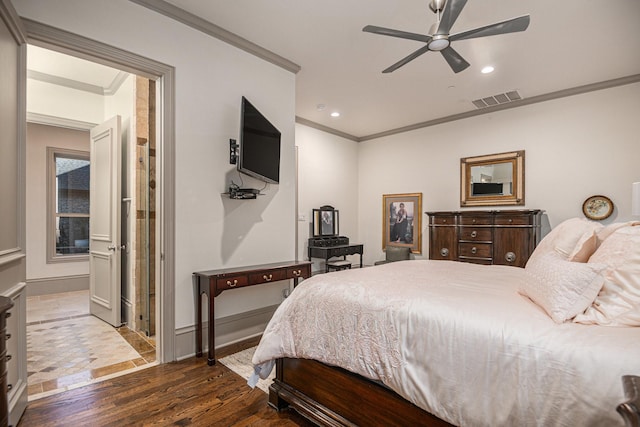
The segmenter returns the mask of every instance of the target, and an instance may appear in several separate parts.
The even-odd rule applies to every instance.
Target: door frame
[[[115,68],[156,81],[158,121],[157,138],[157,192],[161,201],[157,208],[156,229],[156,275],[158,288],[156,309],[157,329],[157,356],[160,363],[176,361],[175,318],[175,303],[173,297],[175,293],[175,124],[175,68],[121,49],[28,19],[21,18],[26,33],[27,43],[74,56]]]

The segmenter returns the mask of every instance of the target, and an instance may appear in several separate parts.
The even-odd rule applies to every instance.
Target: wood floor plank
[[[155,366],[126,375],[30,402],[17,427],[93,426],[235,426],[239,427],[258,426],[298,426],[309,427],[313,425],[292,410],[279,413],[267,406],[268,396],[259,389],[250,389],[246,384],[246,380],[219,363],[214,366],[208,366],[205,358],[191,358],[183,361]]]

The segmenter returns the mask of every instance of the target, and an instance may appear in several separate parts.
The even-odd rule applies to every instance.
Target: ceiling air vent
[[[472,101],[472,102],[476,108],[480,109],[510,102],[522,99],[520,95],[517,91],[510,91],[510,92],[498,94],[493,96],[483,98]]]

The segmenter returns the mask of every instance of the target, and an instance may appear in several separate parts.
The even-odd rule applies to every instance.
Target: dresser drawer
[[[492,245],[488,243],[465,243],[459,243],[459,256],[462,257],[492,258]]]
[[[493,224],[493,216],[486,216],[482,215],[476,216],[467,216],[461,215],[459,219],[461,225],[487,225],[489,226]]]
[[[252,274],[248,277],[251,284],[255,284],[269,282],[273,282],[287,279],[286,278],[286,271],[281,269],[282,270],[275,270],[271,272],[265,272]]]
[[[513,214],[514,215],[506,214],[508,215],[502,215],[495,218],[495,225],[505,226],[514,225],[512,226],[521,225],[531,225],[531,217],[527,215],[523,215]]]
[[[431,224],[434,225],[454,225],[456,224],[455,215],[436,215],[438,216],[433,216],[432,219]]]
[[[459,239],[462,241],[477,241],[492,242],[492,230],[493,229],[489,228],[460,227],[460,232]]]
[[[239,275],[235,276],[231,276],[223,278],[216,279],[216,290],[220,291],[228,289],[231,289],[248,285],[248,279],[247,275]]]

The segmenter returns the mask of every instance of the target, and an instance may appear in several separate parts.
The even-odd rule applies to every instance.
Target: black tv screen
[[[281,133],[244,97],[242,96],[240,140],[240,149],[238,165],[238,171],[270,183],[279,183]]]

